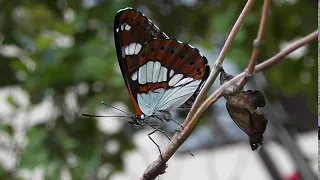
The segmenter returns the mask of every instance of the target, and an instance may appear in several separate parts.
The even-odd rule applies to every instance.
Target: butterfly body
[[[207,64],[207,60],[197,49],[190,45],[169,37],[140,12],[131,8],[120,9],[115,17],[114,30],[115,43],[119,65],[133,105],[136,115],[131,117],[131,124],[136,127],[145,126],[150,126],[154,128],[159,128],[164,123],[171,120],[171,116],[170,111],[175,110],[189,103],[188,100],[192,99],[196,96],[209,74],[209,67]]]
[[[128,122],[135,127],[140,128],[138,127],[149,126],[155,128],[162,127],[164,123],[169,121],[173,118],[172,117],[170,113],[171,112],[165,111],[155,111],[153,115],[149,116],[141,115],[143,116],[136,115],[132,116],[131,119],[132,121]]]

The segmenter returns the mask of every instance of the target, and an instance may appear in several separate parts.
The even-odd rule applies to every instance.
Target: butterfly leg
[[[151,137],[151,135],[158,131],[160,127],[154,128],[153,126],[154,130],[148,134],[149,139],[156,145],[160,154],[161,159],[163,162],[163,157],[159,146]]]
[[[150,126],[153,128],[158,130],[156,131],[162,132],[160,133],[165,134],[163,135],[167,137],[166,138],[170,141],[171,141],[171,137],[170,139],[169,135],[167,135],[164,131],[159,128],[157,128]],[[194,157],[194,154],[192,153],[191,152],[189,149],[187,149],[188,153],[192,156]]]
[[[159,128],[157,129],[158,128],[151,127],[158,130],[157,131],[161,132],[169,141],[171,141],[171,137],[170,139],[169,135],[167,135],[164,131]]]
[[[172,121],[179,125],[182,129],[183,131],[184,128],[181,123],[180,123],[177,121],[173,119],[171,119]]]
[[[182,124],[175,120],[171,118],[170,120],[171,120],[177,124],[183,129],[185,128],[183,127]],[[156,116],[155,117],[161,121],[163,120],[159,117],[157,116]],[[154,127],[153,126],[153,128],[154,128]]]

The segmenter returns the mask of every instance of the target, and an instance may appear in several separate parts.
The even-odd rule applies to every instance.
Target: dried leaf
[[[264,96],[261,92],[256,90],[252,91],[251,89],[247,91],[238,92],[231,94],[225,94],[224,97],[226,100],[226,107],[228,111],[230,116],[240,129],[241,129],[249,136],[249,140],[251,147],[253,151],[259,148],[262,144],[263,138],[263,134],[266,128],[267,124],[267,118],[262,114],[257,111],[257,107],[265,107],[266,103]],[[221,73],[220,80],[221,84],[233,78],[233,76],[222,71]]]

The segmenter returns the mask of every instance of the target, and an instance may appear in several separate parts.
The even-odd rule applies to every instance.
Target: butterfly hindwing
[[[153,39],[155,40],[148,41],[146,45],[142,48],[135,62],[138,68],[130,69],[131,79],[138,87],[137,94],[137,101],[144,114],[151,115],[156,110],[162,110],[169,111],[179,107],[192,97],[207,77],[209,72],[209,66],[207,65],[207,61],[205,57],[201,55],[199,51],[186,43],[180,42],[174,39]]]

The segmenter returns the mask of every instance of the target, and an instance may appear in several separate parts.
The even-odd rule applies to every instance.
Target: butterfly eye
[[[138,25],[142,24],[138,21],[137,24]]]
[[[171,54],[175,53],[174,52],[174,50],[171,50]]]
[[[154,51],[155,48],[153,47],[152,46],[151,51]]]
[[[194,65],[195,63],[193,61],[188,64],[190,65]]]
[[[161,50],[164,50],[164,46],[163,47],[162,45]]]
[[[132,22],[135,20],[132,18],[131,21]]]

